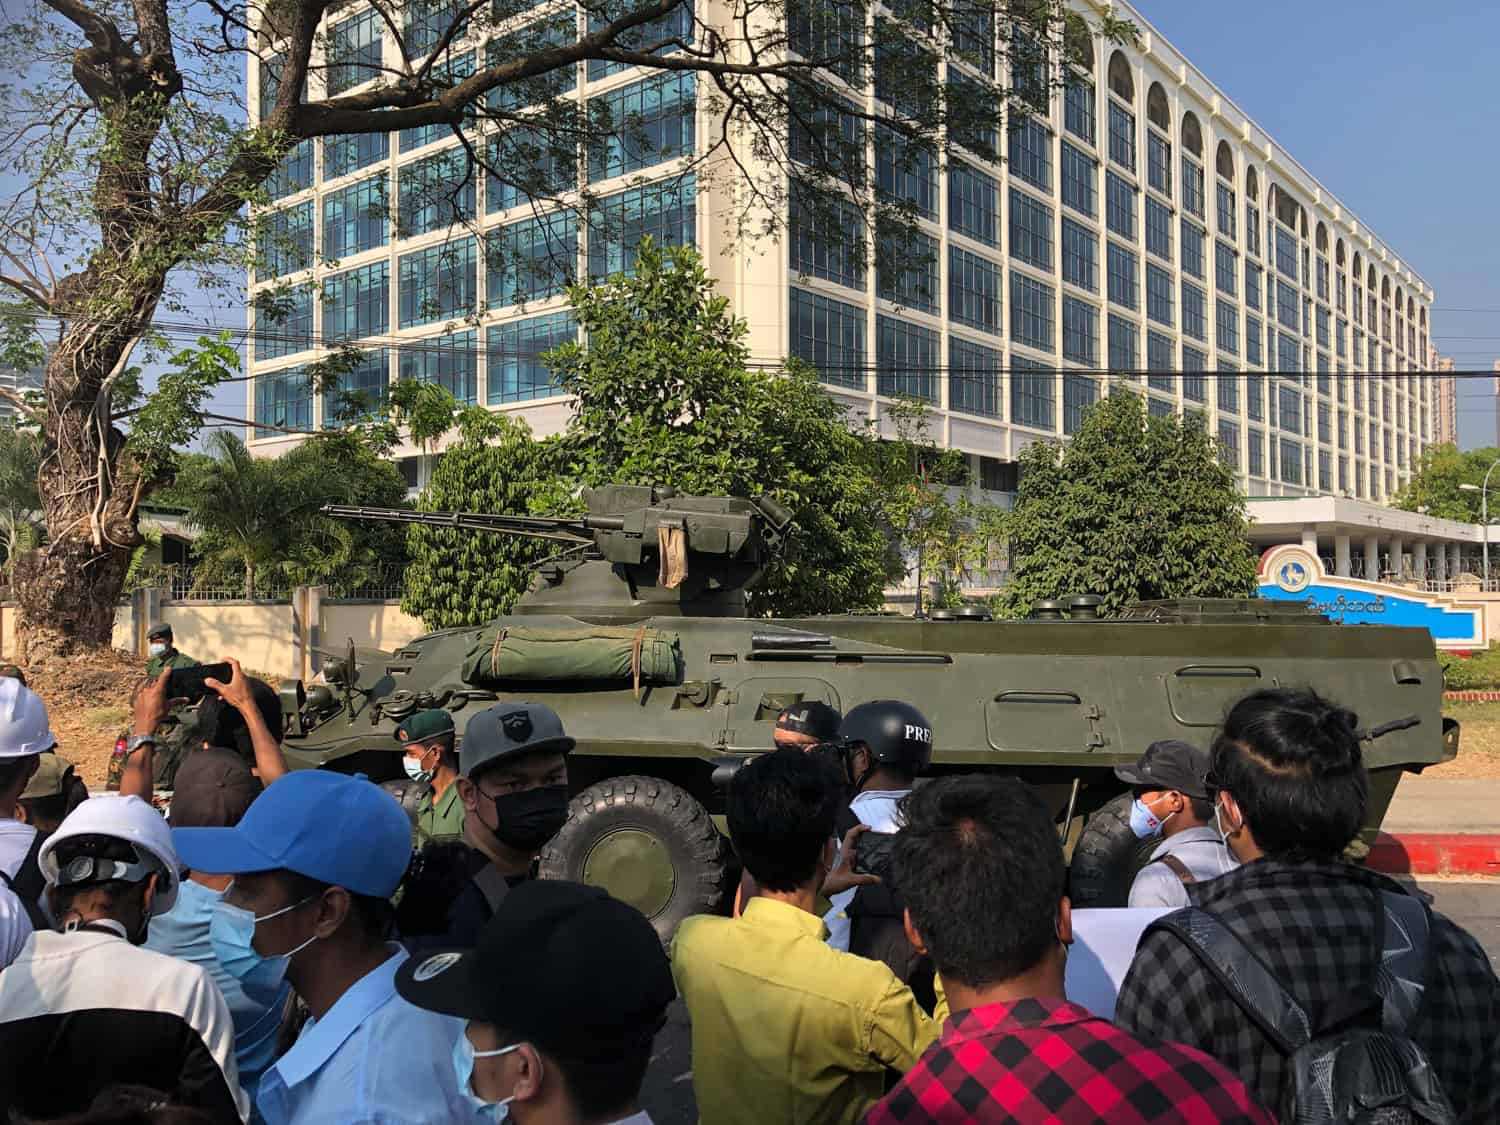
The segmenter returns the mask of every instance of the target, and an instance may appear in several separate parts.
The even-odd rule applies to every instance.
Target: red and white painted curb
[[[1500,701],[1500,691],[1494,690],[1460,690],[1456,691],[1445,691],[1443,697],[1445,702],[1495,702]]]
[[[1381,832],[1377,837],[1366,862],[1370,868],[1391,875],[1469,877],[1500,877],[1500,834],[1424,833],[1393,835]]]

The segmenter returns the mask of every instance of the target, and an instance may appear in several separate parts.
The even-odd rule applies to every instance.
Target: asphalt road
[[[643,1090],[643,1103],[657,1125],[695,1125],[696,1109],[693,1097],[689,1026],[685,1010],[680,1001],[670,1011],[667,1025],[658,1037],[657,1050]],[[1433,908],[1469,930],[1484,946],[1500,972],[1500,879],[1483,882],[1435,881],[1419,884],[1433,899]]]

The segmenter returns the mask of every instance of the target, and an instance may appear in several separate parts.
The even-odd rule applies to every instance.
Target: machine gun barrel
[[[319,510],[324,514],[340,519],[381,521],[483,531],[559,541],[574,545],[591,545],[595,543],[594,531],[616,531],[625,529],[625,521],[622,517],[599,516],[568,518],[527,517],[465,512],[426,512],[404,509],[326,504]]]

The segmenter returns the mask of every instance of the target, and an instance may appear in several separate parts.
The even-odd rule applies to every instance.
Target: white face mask
[[[167,654],[168,648],[167,644],[160,642],[151,642],[148,646],[148,652],[153,657],[161,657]]]

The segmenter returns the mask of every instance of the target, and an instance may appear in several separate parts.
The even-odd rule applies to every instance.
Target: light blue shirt
[[[145,944],[147,948],[198,965],[209,973],[225,999],[233,1021],[235,1053],[242,1087],[253,1104],[261,1075],[274,1059],[284,1004],[290,989],[284,986],[277,1003],[269,1007],[262,1006],[245,995],[238,981],[221,966],[210,941],[210,925],[215,906],[224,894],[185,878],[180,884],[178,898],[172,910],[151,920]]]
[[[408,955],[393,945],[393,955],[350,987],[320,1020],[309,1020],[296,1044],[262,1075],[256,1106],[268,1125],[443,1125],[466,1125],[480,1120],[458,1088],[452,1060],[453,1047],[465,1021],[420,1009],[402,998],[395,992],[395,974]]]

